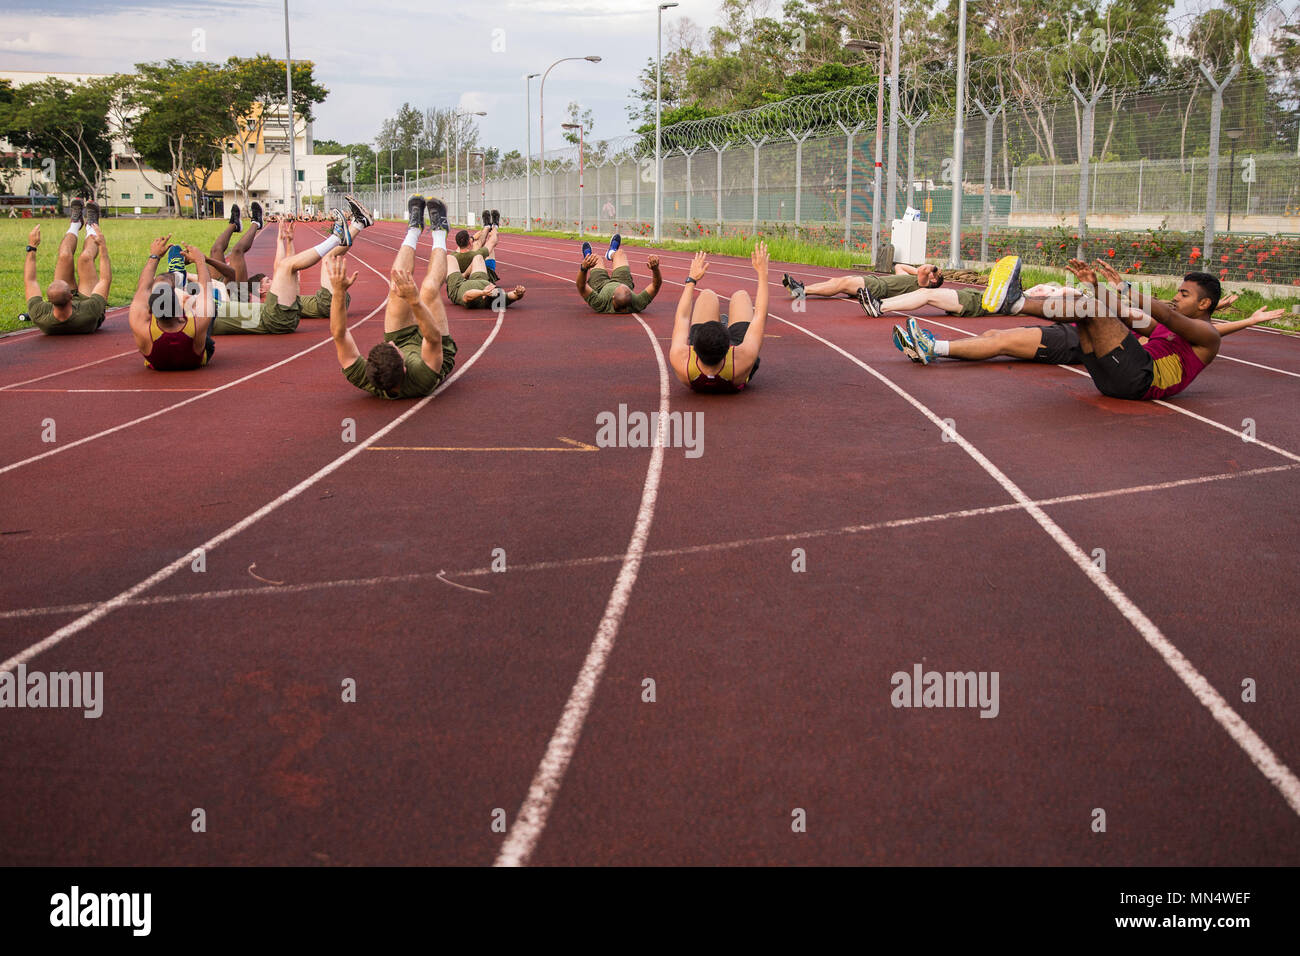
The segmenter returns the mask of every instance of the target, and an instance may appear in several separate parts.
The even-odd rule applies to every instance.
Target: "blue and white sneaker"
[[[934,345],[934,335],[928,331],[921,329],[915,317],[909,317],[907,323],[907,329],[909,337],[920,359],[921,364],[927,365],[937,357]]]
[[[334,210],[335,224],[331,234],[339,239],[342,246],[349,247],[352,243],[352,236],[345,217],[343,213],[339,210]]]
[[[612,237],[607,251],[605,255],[605,258],[612,261],[614,252],[617,251],[621,244],[621,234],[615,233]]]
[[[584,241],[582,245],[582,255],[583,259],[591,255],[593,251],[590,242]]]
[[[908,357],[913,363],[922,364],[922,360],[918,351],[905,330],[898,325],[893,325],[892,330],[893,343],[897,349]]]
[[[186,263],[182,247],[177,244],[173,244],[167,249],[166,260],[166,267],[172,278],[173,284],[178,288],[183,288],[186,282]]]

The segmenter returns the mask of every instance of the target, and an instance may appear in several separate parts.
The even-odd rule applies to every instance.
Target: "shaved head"
[[[630,309],[632,304],[633,296],[632,290],[625,285],[620,284],[614,291],[612,297],[613,306],[621,311]]]
[[[50,304],[56,308],[69,306],[72,301],[72,295],[75,290],[67,281],[55,279],[47,288],[46,297]]]

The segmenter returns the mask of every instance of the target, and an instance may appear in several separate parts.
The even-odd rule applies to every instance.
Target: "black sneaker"
[[[260,203],[254,201],[250,203],[249,219],[256,224],[259,229],[264,228],[264,219],[262,207]]]
[[[237,233],[242,231],[242,227],[240,211],[238,204],[232,204],[230,214],[227,221],[235,227],[234,231]]]
[[[789,290],[791,299],[795,299],[804,297],[804,283],[788,274],[783,274],[782,284]]]
[[[492,220],[492,224],[495,228],[500,226],[500,215],[498,210],[494,209],[491,210]]]
[[[857,293],[857,299],[864,310],[869,316],[876,317],[880,317],[883,313],[881,301],[875,298],[864,285]]]
[[[79,224],[83,223],[83,217],[84,201],[78,197],[71,200],[70,205],[70,223]]]
[[[412,196],[408,201],[409,228],[413,228],[423,232],[425,221],[426,202],[424,198],[419,196]]]
[[[350,209],[353,220],[355,222],[363,228],[368,228],[373,225],[373,216],[370,211],[354,198],[352,195],[348,194],[345,199]]]
[[[430,229],[435,230],[449,231],[449,224],[447,216],[447,206],[443,200],[435,198],[429,198],[424,201]]]
[[[100,208],[97,202],[93,200],[90,200],[85,203],[83,211],[83,219],[87,228],[94,226],[98,226],[100,219]]]

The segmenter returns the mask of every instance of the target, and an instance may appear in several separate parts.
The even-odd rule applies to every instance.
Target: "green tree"
[[[81,192],[89,196],[101,196],[111,160],[112,145],[108,117],[118,81],[113,77],[72,83],[52,77],[35,83],[25,84],[8,91],[9,101],[0,107],[8,138],[13,145],[36,154],[37,162],[52,158],[57,189],[62,193]]]

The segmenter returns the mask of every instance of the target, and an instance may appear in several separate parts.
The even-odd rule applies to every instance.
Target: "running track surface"
[[[192,375],[150,373],[135,354],[122,309],[94,336],[54,339],[31,333],[0,339],[2,669],[104,672],[104,712],[0,709],[2,864],[1300,864],[1300,691],[1297,488],[1300,469],[1300,340],[1260,330],[1237,334],[1192,388],[1169,406],[1108,400],[1071,370],[1010,362],[915,367],[891,347],[888,320],[866,319],[854,301],[813,301],[796,313],[778,285],[785,268],[810,279],[832,272],[773,264],[770,335],[753,387],[735,398],[694,396],[666,368],[672,316],[690,256],[663,252],[665,288],[644,317],[593,315],[574,291],[575,243],[503,236],[498,270],[529,291],[506,315],[448,307],[462,373],[426,404],[378,402],[342,379],[324,320],[306,320],[294,336],[220,338],[212,367]],[[999,672],[999,711],[893,708],[891,674],[924,670]],[[598,413],[629,411],[703,413],[703,451],[595,446]],[[350,320],[364,352],[381,335],[385,277],[404,227],[384,222],[356,242]],[[717,257],[704,285],[724,294],[754,285],[748,262]],[[1009,323],[941,317],[934,331],[955,336]],[[639,284],[647,281],[646,249],[629,249]],[[254,247],[257,268],[269,267],[273,239]],[[207,832],[191,832],[195,808],[205,811]],[[42,442],[43,420],[54,419],[57,442]],[[341,701],[344,680],[356,681],[356,703]]]

